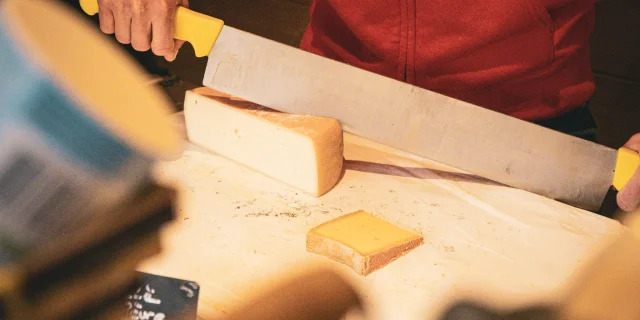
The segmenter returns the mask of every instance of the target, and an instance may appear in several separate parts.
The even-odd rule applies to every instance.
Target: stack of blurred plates
[[[160,251],[160,228],[166,223],[173,220],[173,209],[174,191],[160,186],[150,185],[130,201],[120,205],[104,220],[96,221],[35,249],[22,259],[0,269],[0,319],[121,319],[127,315],[126,300],[141,284],[139,274],[135,269],[140,262]]]

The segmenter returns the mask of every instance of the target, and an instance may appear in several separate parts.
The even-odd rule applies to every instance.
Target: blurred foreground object
[[[138,189],[149,181],[151,167],[156,160],[173,158],[179,154],[181,142],[170,121],[170,103],[159,90],[148,86],[145,74],[125,53],[80,16],[56,2],[46,1],[3,0],[0,4],[0,132],[0,266],[17,261],[35,248],[86,224],[106,219],[114,206],[131,199]]]
[[[622,232],[614,242],[582,270],[578,274],[569,294],[561,306],[560,319],[591,319],[624,320],[640,319],[640,210],[625,215],[620,218],[628,228]]]
[[[439,319],[444,320],[635,320],[640,319],[640,210],[628,214],[620,213],[620,219],[628,227],[615,240],[596,256],[582,269],[577,270],[576,275],[570,284],[567,294],[563,296],[559,303],[553,305],[533,306],[514,311],[496,310],[480,303],[468,301],[456,303]]]
[[[160,228],[173,218],[174,191],[154,184],[150,176],[155,161],[170,159],[180,154],[181,141],[170,121],[170,105],[160,91],[149,86],[144,72],[118,48],[79,16],[59,3],[51,1],[3,0],[0,4],[0,152],[0,319],[122,319],[126,314],[126,299],[141,282],[136,269],[140,262],[160,251]]]
[[[133,200],[121,203],[116,209],[110,211],[106,221],[95,221],[86,225],[33,250],[20,261],[0,269],[0,319],[14,320],[31,319],[123,319],[126,314],[126,298],[136,290],[141,279],[135,269],[141,261],[160,252],[160,238],[159,229],[174,218],[173,204],[175,196],[174,191],[153,185],[149,186],[136,194]]]
[[[362,311],[362,300],[352,286],[337,274],[329,270],[316,270],[297,276],[282,283],[261,295],[246,305],[220,320],[278,320],[282,319],[293,320],[341,320],[350,311]]]

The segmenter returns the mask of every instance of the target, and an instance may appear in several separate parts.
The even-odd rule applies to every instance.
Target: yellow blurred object
[[[560,319],[581,320],[635,320],[640,319],[640,209],[633,212],[623,214],[620,218],[627,227],[603,252],[595,257],[584,269],[580,270],[568,294],[561,305],[560,312]]]
[[[181,142],[170,121],[170,115],[173,111],[168,98],[158,89],[147,85],[147,75],[136,62],[131,59],[117,46],[101,36],[98,31],[69,11],[52,8],[50,1],[4,1],[5,16],[9,18],[8,28],[20,45],[23,52],[28,55],[34,63],[45,70],[62,90],[69,94],[77,102],[77,106],[124,141],[152,158],[172,158],[181,152]]]
[[[341,276],[333,271],[324,269],[318,269],[297,276],[282,282],[268,291],[264,293],[222,319],[223,320],[278,320],[282,319],[293,320],[341,320],[350,311],[362,311],[363,306],[361,297],[354,287]]]

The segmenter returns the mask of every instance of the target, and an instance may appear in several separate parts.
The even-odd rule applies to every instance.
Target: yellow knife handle
[[[219,35],[224,25],[224,21],[188,9],[184,7],[179,6],[176,11],[174,35],[175,39],[187,41],[193,46],[196,57],[203,57],[208,55]],[[79,0],[82,10],[87,14],[92,16],[98,13],[98,0]]]
[[[640,155],[636,152],[632,150],[625,148],[620,148],[618,152],[613,183],[613,187],[619,191],[624,187],[633,176],[640,165]]]

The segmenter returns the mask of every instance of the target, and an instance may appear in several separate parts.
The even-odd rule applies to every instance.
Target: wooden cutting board
[[[317,200],[232,162],[188,144],[182,158],[160,164],[155,172],[158,179],[179,189],[178,221],[163,231],[164,253],[144,264],[140,271],[195,281],[201,285],[198,316],[203,319],[215,319],[248,301],[255,295],[283,278],[317,265],[327,265],[347,276],[365,295],[365,301],[371,308],[367,319],[428,319],[438,313],[442,304],[452,298],[477,297],[506,307],[553,297],[573,271],[612,239],[622,229],[618,222],[523,191],[499,185],[405,153],[347,134],[345,138],[345,175],[335,189]],[[326,258],[305,252],[305,235],[310,228],[330,219],[357,210],[364,210],[399,226],[424,235],[425,244],[368,277],[359,277],[348,268]],[[357,314],[348,319],[360,319]]]

